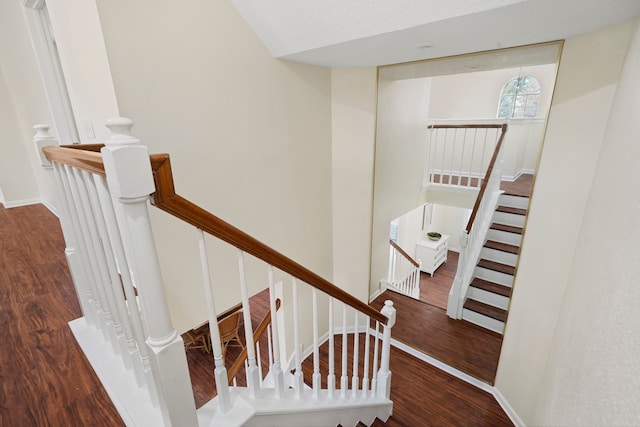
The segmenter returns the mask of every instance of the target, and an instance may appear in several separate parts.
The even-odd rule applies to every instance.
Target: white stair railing
[[[502,174],[501,165],[501,159],[504,146],[503,142],[508,125],[502,124],[499,138],[488,167],[486,178],[481,187],[468,223],[461,236],[460,245],[460,253],[457,268],[456,275],[448,296],[447,316],[457,319],[462,319],[462,311],[468,289],[473,277],[475,267],[479,259],[480,253],[486,240],[486,236],[491,224],[493,214],[498,202]]]
[[[503,120],[484,120],[480,123],[465,123],[455,120],[431,120],[428,125],[428,131],[425,167],[423,186],[435,185],[458,188],[477,189],[481,187],[493,153],[500,137]]]
[[[75,335],[127,425],[191,426],[202,425],[354,425],[361,421],[368,425],[376,418],[386,419],[391,415],[389,358],[391,328],[395,322],[395,309],[389,300],[379,312],[317,275],[174,193],[168,155],[149,156],[145,147],[129,133],[133,123],[127,119],[114,119],[107,123],[113,134],[104,146],[45,147],[44,151],[53,168],[60,195],[61,216],[69,263],[84,316],[71,324]],[[206,240],[215,237],[237,248],[247,359],[245,363],[245,386],[229,386],[218,329],[210,326],[216,391],[216,397],[196,411],[183,342],[171,324],[147,209],[150,198],[154,205],[195,226],[198,233],[204,291],[210,325],[218,324],[215,303]],[[254,341],[245,260],[249,255],[264,263],[269,291],[269,314],[271,319],[267,331],[266,358]],[[290,336],[293,328],[294,347],[286,347],[284,337]],[[339,365],[342,373],[340,384],[336,384],[335,368]],[[276,299],[282,299],[282,308],[278,312]],[[282,350],[294,361],[287,364]],[[233,384],[242,383],[233,374]]]
[[[392,240],[390,240],[390,249],[388,275],[386,284],[386,288],[419,300],[420,292],[420,260],[415,260],[410,256],[399,246]]]

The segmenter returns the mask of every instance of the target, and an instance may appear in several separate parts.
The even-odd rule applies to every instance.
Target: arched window
[[[527,118],[536,116],[541,93],[540,84],[533,76],[518,76],[508,81],[503,87],[500,95],[497,116],[500,118]]]

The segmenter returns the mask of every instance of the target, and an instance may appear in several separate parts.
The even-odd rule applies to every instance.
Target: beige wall
[[[540,389],[532,423],[552,425],[638,425],[640,421],[640,321],[638,306],[640,295],[638,283],[640,272],[639,254],[640,226],[638,220],[640,201],[640,144],[640,103],[640,92],[637,81],[640,71],[640,19],[636,19],[632,43],[620,78],[586,206],[585,212],[578,238],[574,260],[566,288],[563,309],[559,317],[550,355]]]
[[[559,321],[574,304],[572,295],[566,290],[578,289],[582,284],[573,285],[572,270],[574,265],[574,277],[598,271],[614,259],[608,254],[604,265],[595,261],[587,264],[588,257],[579,243],[589,245],[588,254],[600,246],[600,238],[593,240],[594,234],[618,221],[612,217],[591,229],[581,231],[583,215],[593,209],[593,203],[588,203],[594,177],[599,180],[600,172],[596,174],[612,104],[631,29],[631,22],[571,39],[565,42],[545,139],[526,228],[495,385],[527,425],[537,425],[544,421],[553,424],[566,424],[557,419],[540,417],[551,399],[556,399],[556,377],[543,381],[549,369],[553,369],[559,352],[576,356],[576,367],[587,367],[587,362],[605,355],[608,351],[598,346],[582,347],[588,341],[581,341],[566,353],[561,348],[566,344],[553,339]],[[585,323],[571,323],[572,333],[582,336],[592,327]],[[579,374],[575,368],[564,372],[578,379],[580,375],[599,375],[595,364],[592,369]],[[607,163],[607,172],[612,175],[632,170]],[[605,217],[603,211],[618,212],[604,203],[597,212]],[[579,408],[567,408],[571,416],[577,416]],[[540,407],[535,406],[539,398],[546,402]],[[609,326],[614,330],[620,326],[612,322]],[[563,398],[573,400],[570,396],[563,394]],[[596,356],[585,356],[591,351]],[[590,293],[589,300],[597,295]],[[573,363],[563,358],[564,363]]]
[[[39,192],[32,171],[23,137],[8,89],[0,66],[0,189],[1,202],[5,203],[5,207],[39,199]]]
[[[333,216],[333,278],[336,284],[346,289],[361,300],[367,301],[370,269],[370,263],[372,204],[373,191],[372,187],[375,131],[375,120],[377,73],[375,68],[361,68],[357,69],[332,69],[332,194]]]
[[[426,141],[426,132],[425,119],[429,116],[428,103],[431,86],[431,78],[418,79],[394,81],[380,81],[378,89],[377,125],[375,163],[375,187],[372,236],[371,277],[371,294],[378,290],[380,280],[387,277],[389,246],[389,225],[392,220],[424,203],[420,200],[421,194],[425,148],[421,141]]]
[[[18,164],[12,164],[11,180],[21,181],[24,185],[14,196],[9,196],[9,190],[5,190],[5,197],[12,197],[32,202],[41,199],[52,207],[54,203],[49,178],[40,165],[40,160],[32,143],[33,125],[40,123],[52,124],[52,121],[44,89],[32,47],[22,4],[18,1],[2,1],[0,5],[0,62],[4,76],[4,82],[8,97],[3,103],[7,109],[7,101],[13,106],[14,118],[6,117],[2,120],[15,120],[11,138],[20,138],[21,149],[15,146]],[[21,150],[27,155],[19,154]],[[2,151],[9,147],[3,146]],[[34,176],[36,185],[34,189]],[[14,140],[13,144],[19,144]]]
[[[286,62],[274,59],[228,1],[119,1],[99,2],[98,9],[121,115],[134,119],[134,132],[153,152],[170,152],[178,192],[327,278],[332,277],[331,114],[331,73],[329,69]],[[203,297],[194,230],[168,218],[164,213],[152,211],[166,288],[177,330],[183,330],[205,320]],[[218,309],[237,303],[239,294],[235,252],[211,242],[212,272]],[[266,268],[249,261],[249,284],[253,293],[266,287]]]
[[[66,83],[76,122],[81,143],[103,143],[110,131],[103,125],[107,119],[118,116],[118,109],[95,0],[67,0],[62,2],[48,2],[47,6]]]

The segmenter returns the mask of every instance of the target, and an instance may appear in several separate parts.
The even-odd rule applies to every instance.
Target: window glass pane
[[[532,76],[518,76],[508,81],[503,87],[500,96],[497,115],[499,118],[506,117],[535,117],[537,113],[537,108],[540,97],[540,86],[538,81]]]

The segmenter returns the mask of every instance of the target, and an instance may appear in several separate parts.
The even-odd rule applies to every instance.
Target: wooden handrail
[[[96,174],[104,176],[105,172],[101,153],[90,150],[85,150],[78,146],[45,146],[42,149],[47,159],[52,162],[54,161]]]
[[[386,325],[388,321],[387,317],[322,277],[261,242],[253,237],[186,199],[175,193],[171,169],[169,154],[151,155],[151,160],[156,189],[152,199],[152,204],[170,214],[258,258],[288,274],[343,302],[364,314]]]
[[[233,383],[233,379],[241,367],[243,366],[244,362],[247,358],[247,346],[245,346],[236,360],[228,371],[229,386]],[[269,310],[265,315],[258,326],[254,332],[253,337],[253,345],[255,345],[261,337],[265,331],[267,327],[271,322],[271,311]],[[276,299],[276,311],[279,310],[281,304],[280,299]]]
[[[438,125],[428,125],[427,129],[439,129],[460,128],[483,129],[491,129],[493,128],[498,129],[503,128],[507,124],[462,124],[458,125],[450,124],[442,124]]]
[[[397,250],[404,258],[413,264],[416,268],[420,267],[419,263],[415,260],[402,249],[397,243],[392,240],[388,241],[390,242],[391,246]]]
[[[507,130],[507,124],[505,123],[498,127],[502,128],[502,132],[497,143],[492,156],[479,192],[477,197],[470,217],[465,230],[466,230],[467,234],[470,233],[472,227],[476,217],[490,177],[493,170],[504,139],[505,134]]]
[[[256,257],[350,306],[368,316],[386,325],[389,319],[376,310],[320,276],[242,231],[177,194],[176,195],[169,154],[153,154],[150,159],[156,190],[151,199],[154,206]],[[48,160],[70,165],[100,175],[105,175],[101,154],[95,151],[100,149],[99,143],[85,146],[81,145],[42,148]]]

